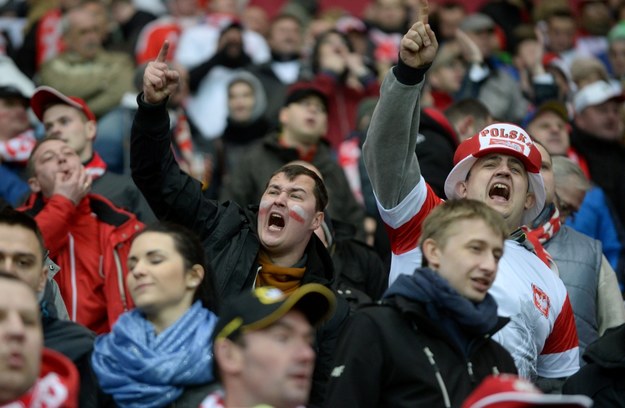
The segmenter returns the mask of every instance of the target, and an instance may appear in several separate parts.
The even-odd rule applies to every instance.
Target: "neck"
[[[298,137],[294,135],[287,131],[284,131],[281,135],[281,140],[286,146],[295,148],[299,150],[304,153],[315,147],[318,143],[318,138],[309,137],[307,138],[311,140],[302,140],[301,141],[302,137]]]
[[[81,163],[86,164],[93,158],[93,148],[89,145],[88,145],[81,151],[83,152],[77,152],[79,156]]]
[[[156,312],[152,314],[146,312],[146,319],[154,326],[155,332],[158,335],[175,323],[179,319],[191,308],[192,300],[190,299],[186,302],[181,302],[177,305],[172,306],[167,309]]]

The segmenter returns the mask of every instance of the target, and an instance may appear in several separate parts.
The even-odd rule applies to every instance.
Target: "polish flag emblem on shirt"
[[[544,291],[534,284],[532,284],[533,296],[534,304],[541,313],[547,318],[548,318],[550,306],[550,301],[548,295]]]

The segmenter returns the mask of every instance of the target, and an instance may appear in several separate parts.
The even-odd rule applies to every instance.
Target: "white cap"
[[[615,82],[608,82],[601,80],[585,86],[578,91],[573,100],[575,112],[579,113],[588,107],[601,104],[609,100],[616,99],[620,102],[625,100],[621,86]]]

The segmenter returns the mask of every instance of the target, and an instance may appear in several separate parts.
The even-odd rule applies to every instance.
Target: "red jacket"
[[[379,97],[379,91],[380,85],[375,77],[371,77],[361,89],[356,89],[340,83],[337,81],[336,77],[328,73],[320,73],[315,76],[313,83],[328,97],[328,126],[325,138],[329,141],[333,150],[338,151],[339,146],[356,127],[356,119],[358,106],[362,100],[368,97]]]
[[[89,194],[76,206],[64,196],[54,195],[48,199],[43,198],[41,194],[32,194],[22,210],[33,216],[42,232],[45,244],[50,253],[50,258],[60,266],[61,270],[55,277],[72,320],[84,325],[97,333],[109,332],[119,315],[132,307],[132,302],[124,282],[127,272],[127,258],[131,242],[135,234],[143,229],[144,225],[131,213],[116,207],[101,195]]]
[[[17,407],[34,408],[38,407],[55,408],[78,408],[79,375],[77,370],[73,363],[68,358],[61,354],[52,350],[44,348],[42,352],[42,359],[40,373],[39,377],[34,385],[28,391],[17,400],[11,402],[2,406],[9,407]]]

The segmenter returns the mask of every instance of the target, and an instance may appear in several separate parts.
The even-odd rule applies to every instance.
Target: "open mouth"
[[[284,218],[280,215],[276,213],[272,213],[269,217],[268,223],[268,227],[273,230],[280,230],[285,227],[285,222]]]
[[[501,198],[505,200],[506,201],[508,201],[510,197],[510,190],[508,186],[504,184],[500,183],[496,183],[490,188],[489,193],[489,197],[492,198]]]

